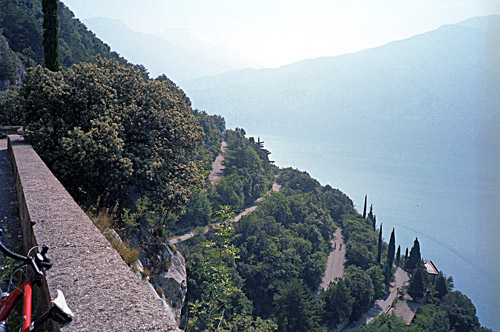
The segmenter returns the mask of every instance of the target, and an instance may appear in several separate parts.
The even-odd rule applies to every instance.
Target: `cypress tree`
[[[422,269],[421,264],[418,264],[412,276],[409,281],[409,284],[408,293],[414,300],[418,300],[422,298],[424,293],[424,272]]]
[[[395,249],[395,233],[394,228],[393,228],[390,239],[388,249],[387,256],[386,277],[386,282],[389,283],[391,278],[392,272],[392,267],[394,259]]]
[[[367,203],[367,195],[365,195],[364,205],[363,214],[363,219],[366,219]]]
[[[400,264],[401,252],[401,248],[399,244],[398,246],[395,259],[395,264],[398,268]]]
[[[435,290],[437,291],[437,296],[440,300],[441,299],[448,293],[448,286],[445,278],[442,272],[439,272],[439,274],[436,280]]]
[[[43,24],[44,33],[43,36],[43,43],[45,58],[45,62],[46,68],[52,71],[60,71],[59,58],[59,38],[58,15],[58,0],[42,0],[42,9],[44,17]]]
[[[378,244],[377,259],[377,263],[380,264],[381,260],[382,241],[382,223],[380,226],[379,235]]]
[[[406,269],[411,272],[414,268],[415,269],[420,262],[421,260],[420,246],[419,243],[418,238],[415,238],[413,246],[410,251],[410,253],[408,259],[406,263]]]
[[[388,248],[387,259],[387,263],[391,268],[394,260],[395,250],[395,232],[394,228],[393,228],[390,239]]]
[[[408,248],[406,248],[405,253],[404,259],[405,261],[406,262],[408,258]]]

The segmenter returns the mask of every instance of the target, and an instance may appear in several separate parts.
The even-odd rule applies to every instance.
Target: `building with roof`
[[[424,264],[429,280],[432,284],[435,284],[436,279],[439,274],[439,270],[436,267],[432,261],[428,261],[430,262],[425,262]]]

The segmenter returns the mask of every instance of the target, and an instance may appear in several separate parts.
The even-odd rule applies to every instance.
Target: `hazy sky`
[[[158,32],[173,28],[183,28],[195,37],[239,51],[248,58],[267,67],[275,67],[303,59],[324,56],[332,56],[381,45],[391,41],[405,38],[434,29],[442,25],[454,23],[473,16],[500,14],[500,0],[84,0],[61,0],[74,11],[76,16],[82,19],[94,17],[107,17],[120,19],[133,30],[144,32]]]

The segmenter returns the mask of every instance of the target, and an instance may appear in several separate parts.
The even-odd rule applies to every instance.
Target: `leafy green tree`
[[[102,205],[112,206],[117,202],[127,204],[131,194],[138,194],[149,198],[153,205],[165,212],[179,211],[190,196],[191,190],[200,181],[198,168],[192,159],[199,146],[202,132],[193,116],[185,95],[177,86],[164,82],[143,80],[139,71],[99,57],[91,63],[81,63],[61,72],[52,72],[39,67],[29,70],[20,92],[20,109],[23,116],[23,124],[28,133],[27,138],[59,179],[82,205],[94,204],[100,196]]]
[[[345,279],[346,286],[349,288],[351,296],[354,298],[353,308],[350,319],[353,321],[358,319],[362,314],[368,310],[373,302],[375,293],[373,284],[369,275],[365,272],[359,268],[358,269],[352,266],[347,269]]]
[[[280,287],[274,297],[274,305],[277,309],[276,318],[278,325],[278,331],[283,332],[306,332],[321,331],[319,324],[319,316],[320,310],[319,303],[314,299],[310,290],[300,280],[294,279]]]
[[[462,332],[473,331],[480,327],[479,321],[476,315],[476,310],[471,300],[465,295],[458,291],[452,291],[443,297],[440,309],[446,312],[448,318],[452,329],[457,332]]]
[[[343,279],[337,279],[336,281],[329,284],[327,290],[321,292],[319,296],[323,303],[323,322],[330,327],[334,327],[350,317],[354,301]]]
[[[368,324],[364,324],[359,328],[355,331],[364,332],[387,332],[391,331],[406,332],[414,332],[413,328],[407,325],[405,321],[399,317],[398,317],[393,313],[387,314],[389,313],[384,313],[377,317],[375,320]]]
[[[17,99],[18,95],[18,91],[17,87],[12,89],[9,89],[5,91],[0,91],[0,124],[5,125],[18,125],[21,123],[21,119],[18,108]]]
[[[445,312],[440,310],[439,307],[434,304],[428,304],[421,307],[420,308],[414,319],[412,326],[414,326],[415,330],[419,332],[429,331],[438,332],[449,332],[451,329],[449,320]]]
[[[375,294],[374,295],[375,298],[381,298],[386,294],[385,285],[385,279],[384,275],[380,266],[375,265],[371,267],[365,272],[370,276],[373,285]]]
[[[265,320],[259,317],[255,318],[249,315],[234,314],[230,321],[226,322],[219,330],[221,332],[235,332],[239,331],[252,332],[272,332],[277,331],[278,327],[274,321],[270,319]]]
[[[362,243],[354,241],[349,241],[346,246],[346,265],[353,265],[367,269],[371,265],[373,258],[368,250],[367,246]]]
[[[43,36],[43,43],[45,58],[45,62],[46,68],[52,71],[60,71],[59,58],[59,33],[58,10],[58,0],[42,0],[42,9],[44,17],[43,24],[44,33]]]
[[[203,252],[204,259],[201,266],[202,292],[202,298],[190,303],[190,309],[191,315],[187,329],[192,328],[196,331],[216,331],[224,324],[225,318],[224,314],[226,307],[230,301],[232,295],[239,290],[233,283],[233,271],[234,262],[238,257],[239,249],[230,243],[230,239],[232,232],[232,226],[229,220],[234,217],[234,213],[230,211],[229,207],[222,207],[217,213],[220,224],[217,228],[215,239],[207,241],[203,244],[205,248]]]

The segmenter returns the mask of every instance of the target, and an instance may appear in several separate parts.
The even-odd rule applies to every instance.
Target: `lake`
[[[500,257],[498,250],[500,235],[500,178],[498,168],[498,149],[485,149],[489,144],[478,144],[478,140],[468,135],[448,141],[441,135],[440,139],[416,138],[396,140],[390,135],[385,138],[370,141],[360,135],[346,133],[333,134],[294,131],[280,135],[246,135],[260,137],[271,152],[271,158],[280,168],[289,166],[306,171],[324,185],[329,184],[345,192],[356,204],[358,211],[362,211],[365,193],[377,217],[377,222],[383,224],[383,237],[388,242],[391,230],[395,227],[396,245],[401,245],[401,252],[412,246],[415,236],[419,239],[422,255],[425,260],[432,260],[440,271],[454,278],[455,288],[466,294],[475,304],[482,325],[500,331]]]

